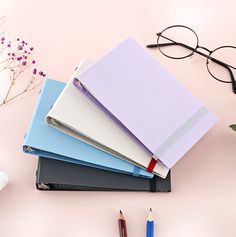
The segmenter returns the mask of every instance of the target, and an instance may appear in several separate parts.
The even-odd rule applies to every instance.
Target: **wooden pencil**
[[[150,209],[147,222],[146,227],[146,237],[154,237],[154,220],[152,212],[152,211],[151,207]]]
[[[118,222],[120,237],[127,237],[128,235],[127,236],[127,231],[126,222],[123,214],[121,210],[120,211],[118,219]]]

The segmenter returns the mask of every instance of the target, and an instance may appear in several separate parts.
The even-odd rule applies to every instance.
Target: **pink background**
[[[173,236],[178,237],[209,237],[236,236],[235,222],[236,218],[236,134],[228,128],[229,124],[236,122],[236,95],[232,93],[229,85],[222,84],[212,79],[206,70],[204,58],[196,55],[189,59],[176,61],[164,57],[160,52],[153,50],[151,53],[180,81],[221,118],[218,124],[180,160],[173,169],[172,183],[173,189],[172,193],[88,192],[40,192],[35,189],[36,158],[22,153],[21,145],[35,106],[39,88],[5,106],[0,108],[0,168],[9,174],[10,184],[0,192],[0,237],[29,236],[39,237],[56,236],[92,236],[105,237],[118,236],[117,219],[118,212],[121,208],[126,216],[129,235],[137,237],[145,236],[145,223],[148,210],[152,206],[156,222],[156,236],[167,237]],[[66,82],[69,78],[73,70],[83,57],[96,59],[126,36],[133,36],[142,46],[155,41],[155,33],[172,24],[184,24],[193,28],[199,34],[200,44],[212,49],[222,45],[235,45],[236,40],[235,25],[236,20],[235,9],[235,1],[202,0],[194,1],[181,0],[153,1],[121,0],[117,1],[105,0],[96,1],[86,0],[49,1],[11,0],[1,0],[0,5],[6,16],[7,37],[14,39],[20,36],[35,46],[36,60],[50,78]]]

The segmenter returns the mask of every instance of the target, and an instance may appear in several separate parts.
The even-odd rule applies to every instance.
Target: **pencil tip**
[[[148,209],[150,210],[148,216],[148,221],[153,221],[154,220],[153,217],[152,208]]]

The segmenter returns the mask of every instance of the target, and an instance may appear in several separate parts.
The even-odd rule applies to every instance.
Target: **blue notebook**
[[[42,88],[40,94],[36,108],[24,140],[23,149],[24,152],[38,156],[43,156],[49,158],[75,163],[92,167],[123,173],[150,178],[154,175],[129,163],[91,146],[76,139],[53,128],[46,125],[45,118],[50,109],[63,89],[64,89],[65,83],[59,82],[54,80],[46,79]]]

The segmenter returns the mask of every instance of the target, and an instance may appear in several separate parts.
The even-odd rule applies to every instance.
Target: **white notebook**
[[[46,118],[47,123],[63,132],[68,134],[80,140],[120,158],[128,161],[142,168],[147,168],[151,158],[150,153],[141,147],[133,140],[116,124],[88,98],[73,85],[74,76],[81,72],[81,66],[80,69],[77,69],[68,83],[49,112]],[[154,174],[159,176],[165,178],[169,170],[169,169],[159,162],[158,162],[153,171]],[[86,59],[80,63],[84,65],[84,69],[92,62]]]

